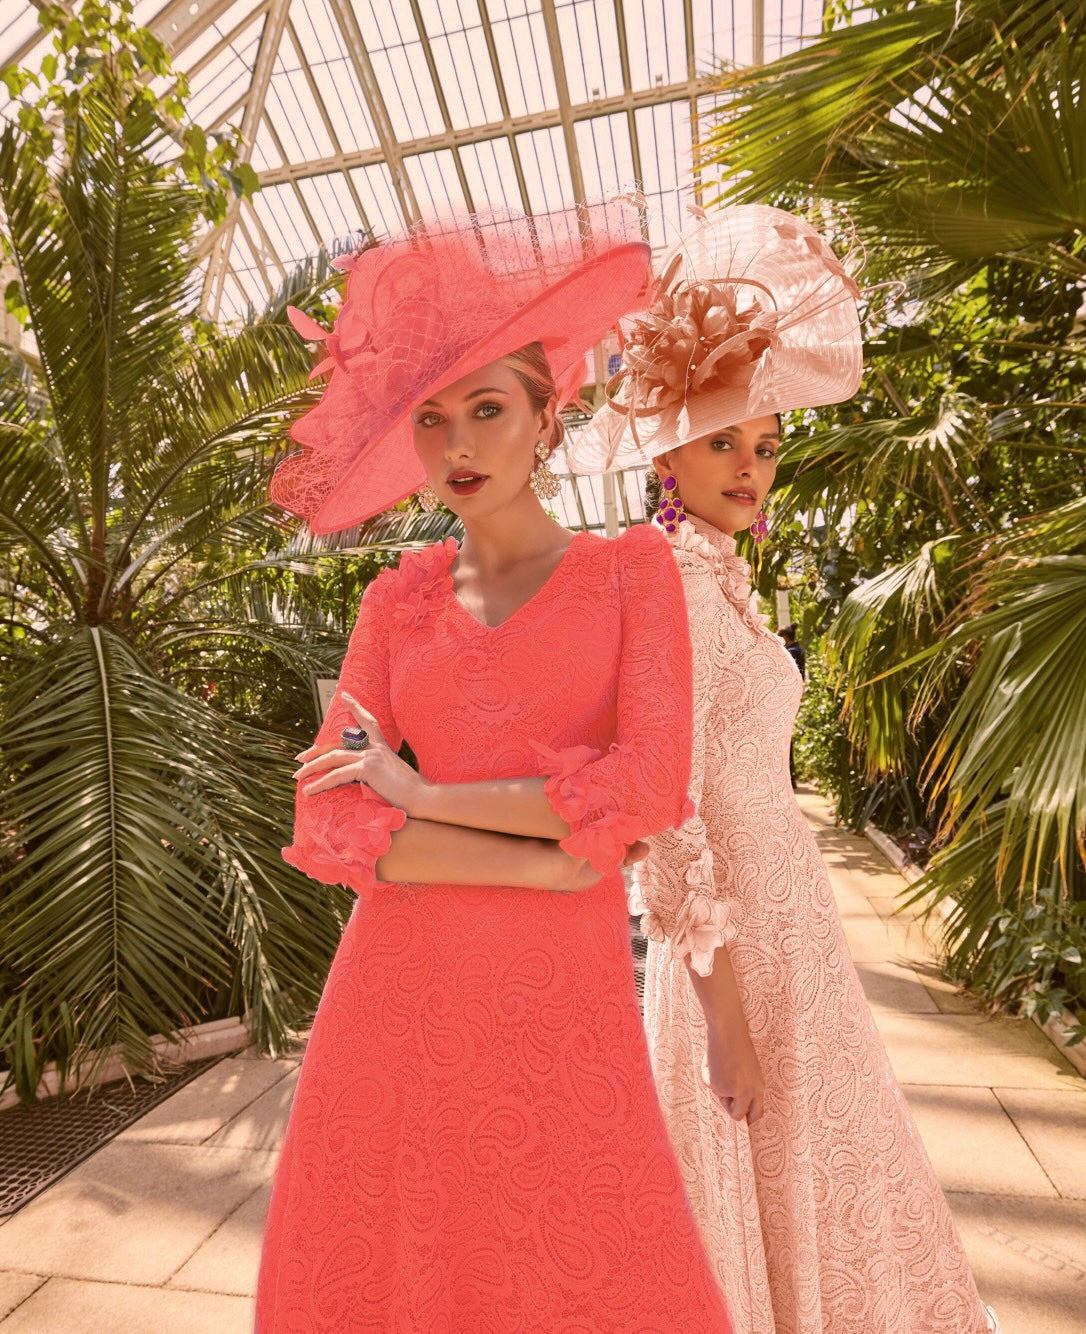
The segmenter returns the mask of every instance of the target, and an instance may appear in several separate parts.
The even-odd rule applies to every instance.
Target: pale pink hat
[[[651,307],[635,318],[625,337],[621,367],[607,386],[608,399],[586,427],[565,443],[572,471],[590,473],[632,467],[729,425],[778,412],[841,402],[856,393],[862,373],[862,346],[857,306],[859,289],[827,242],[806,222],[785,211],[762,205],[743,205],[704,215],[687,231],[666,259]]]
[[[288,311],[295,328],[307,339],[323,342],[326,355],[313,373],[329,375],[319,403],[293,423],[289,435],[304,448],[279,463],[271,482],[271,498],[285,509],[305,517],[313,533],[330,533],[356,525],[416,491],[427,478],[413,446],[412,409],[464,375],[535,341],[543,345],[562,398],[579,390],[585,355],[622,316],[644,303],[650,258],[636,210],[615,202],[531,217],[506,213],[419,224],[403,236],[370,247],[336,263],[348,273],[342,303],[331,333],[299,310]]]

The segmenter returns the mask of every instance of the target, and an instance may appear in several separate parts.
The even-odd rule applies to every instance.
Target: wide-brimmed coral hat
[[[323,342],[326,355],[313,373],[329,375],[319,403],[293,423],[289,435],[304,448],[279,463],[271,483],[271,498],[285,509],[305,517],[314,533],[338,532],[379,513],[418,489],[427,478],[413,446],[412,409],[463,376],[532,342],[541,342],[561,392],[579,389],[585,355],[623,315],[643,304],[650,258],[636,209],[614,202],[530,217],[505,213],[418,224],[404,235],[372,246],[335,263],[348,273],[342,301],[332,332],[293,308],[289,318],[303,338]]]
[[[862,373],[862,345],[857,305],[859,287],[817,229],[786,211],[766,206],[745,204],[702,215],[667,256],[652,305],[635,319],[625,338],[621,367],[607,385],[607,400],[588,425],[566,442],[566,455],[574,472],[593,473],[633,466],[730,425],[773,413],[840,402],[856,393]]]

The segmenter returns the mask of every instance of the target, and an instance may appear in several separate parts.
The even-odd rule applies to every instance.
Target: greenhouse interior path
[[[919,924],[893,914],[904,881],[865,840],[834,828],[827,803],[805,791],[799,798],[827,859],[855,962],[897,1072],[961,1229],[982,1292],[1001,1315],[1005,1334],[1082,1334],[1086,1320],[1086,1083],[1032,1023],[987,1017],[938,975]],[[3,1334],[123,1334],[245,1334],[251,1327],[253,1292],[269,1184],[297,1073],[298,1060],[271,1061],[246,1054],[222,1061],[153,1110],[0,1226],[0,1329]]]

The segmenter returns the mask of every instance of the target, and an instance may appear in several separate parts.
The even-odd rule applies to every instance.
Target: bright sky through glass
[[[341,0],[138,0],[135,16],[165,38],[191,85],[189,112],[206,130],[245,126],[251,160],[265,188],[234,211],[216,238],[209,238],[204,300],[209,314],[225,322],[241,316],[249,303],[260,306],[291,266],[318,250],[366,230],[381,235],[398,229],[410,217],[475,208],[545,211],[573,201],[623,192],[639,181],[648,201],[648,236],[655,248],[666,244],[683,224],[685,206],[705,196],[694,176],[692,150],[699,119],[715,102],[706,78],[723,65],[773,58],[819,32],[823,9],[814,0]],[[36,65],[49,47],[36,37],[34,7],[26,0],[0,0],[0,63]]]

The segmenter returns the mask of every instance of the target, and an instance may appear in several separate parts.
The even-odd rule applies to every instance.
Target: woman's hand
[[[416,813],[414,809],[426,785],[420,775],[392,751],[380,730],[377,720],[353,697],[343,692],[341,697],[348,707],[356,723],[366,731],[369,745],[363,752],[348,750],[337,744],[311,747],[297,757],[303,766],[294,774],[304,794],[313,795],[351,782],[364,782],[382,798],[411,816]]]
[[[703,1063],[702,1078],[729,1116],[738,1121],[745,1119],[751,1124],[758,1120],[764,1110],[764,1082],[756,1052],[745,1026],[738,1032],[733,1025],[730,1031],[716,1031],[710,1028],[705,1059]]]

